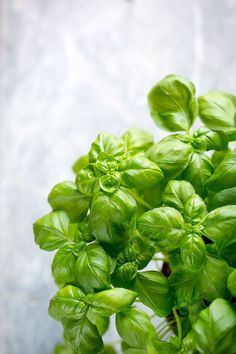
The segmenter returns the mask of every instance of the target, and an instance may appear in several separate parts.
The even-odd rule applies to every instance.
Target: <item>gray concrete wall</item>
[[[61,335],[60,325],[47,316],[48,301],[55,291],[50,272],[51,254],[40,251],[34,244],[31,225],[35,219],[49,211],[46,199],[50,188],[58,182],[73,177],[69,167],[77,157],[85,152],[99,131],[108,131],[119,135],[127,128],[138,125],[156,132],[156,137],[161,136],[149,117],[146,105],[146,95],[151,86],[168,73],[177,73],[189,76],[197,85],[199,93],[215,88],[236,92],[236,0],[230,0],[72,0],[2,0],[0,16],[1,26],[1,100],[3,109],[0,119],[0,173],[1,182],[0,189],[0,289],[0,354],[50,354],[54,345]]]

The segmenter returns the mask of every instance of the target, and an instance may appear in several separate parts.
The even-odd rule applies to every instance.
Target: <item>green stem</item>
[[[129,191],[129,192],[134,198],[137,202],[139,204],[143,206],[147,209],[152,209],[152,207],[149,203],[142,199],[139,195],[134,192],[136,191],[130,190]]]
[[[182,339],[182,327],[180,318],[176,310],[176,308],[173,308],[173,312],[177,325],[178,334],[178,338],[179,338],[181,342]]]

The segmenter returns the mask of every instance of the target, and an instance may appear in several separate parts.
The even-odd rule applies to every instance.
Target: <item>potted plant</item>
[[[219,91],[213,91],[196,99],[194,85],[186,78],[175,75],[169,75],[159,82],[149,93],[148,100],[151,115],[157,126],[170,132],[168,136],[155,143],[151,134],[138,128],[127,130],[120,139],[109,133],[101,133],[92,144],[88,154],[77,160],[73,167],[76,176],[74,181],[68,181],[57,184],[50,193],[48,199],[53,211],[34,222],[35,241],[42,250],[56,251],[52,264],[52,273],[59,290],[52,299],[49,306],[49,314],[62,323],[64,334],[64,343],[56,346],[55,354],[77,354],[116,353],[115,347],[103,343],[102,337],[109,327],[109,317],[115,315],[122,352],[126,354],[185,353],[236,354],[236,308],[234,304],[236,295],[236,217],[236,151],[232,147],[232,141],[236,140],[236,96]],[[205,125],[193,132],[192,127],[197,116]],[[162,267],[152,268],[153,261],[162,261]],[[164,319],[157,325],[153,325],[158,317]]]

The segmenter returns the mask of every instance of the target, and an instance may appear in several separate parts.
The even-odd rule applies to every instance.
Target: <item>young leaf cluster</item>
[[[101,133],[92,144],[88,154],[78,159],[73,166],[76,180],[59,183],[51,191],[48,198],[52,211],[34,223],[35,241],[41,249],[55,252],[52,264],[52,274],[59,289],[50,302],[49,313],[54,319],[61,322],[64,332],[64,342],[55,348],[55,354],[115,354],[116,350],[111,343],[104,344],[103,337],[109,327],[109,318],[114,315],[123,354],[163,354],[167,353],[190,354],[236,354],[236,308],[234,304],[236,297],[236,151],[233,147],[236,136],[236,96],[220,91],[214,91],[197,98],[194,85],[186,78],[175,75],[169,75],[159,82],[148,94],[148,103],[151,115],[157,126],[172,133],[159,141],[154,142],[152,135],[138,128],[129,129],[120,139],[109,133]],[[204,125],[195,131],[192,127],[198,116]],[[160,324],[154,325],[157,318],[164,318]]]

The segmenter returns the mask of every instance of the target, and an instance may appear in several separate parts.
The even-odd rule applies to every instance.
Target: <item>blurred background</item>
[[[61,339],[61,326],[47,315],[48,302],[56,290],[50,272],[52,254],[40,251],[33,242],[32,222],[49,211],[47,196],[51,188],[58,182],[73,178],[71,166],[75,159],[87,151],[91,142],[101,130],[119,135],[129,127],[138,126],[154,131],[157,138],[164,134],[158,132],[149,116],[146,104],[146,96],[150,88],[166,74],[175,73],[187,76],[195,82],[199,94],[214,88],[236,93],[236,0],[228,0],[62,0],[0,0],[0,46],[1,70],[0,85],[1,99],[0,134],[0,229],[0,354],[51,354],[54,344]]]

